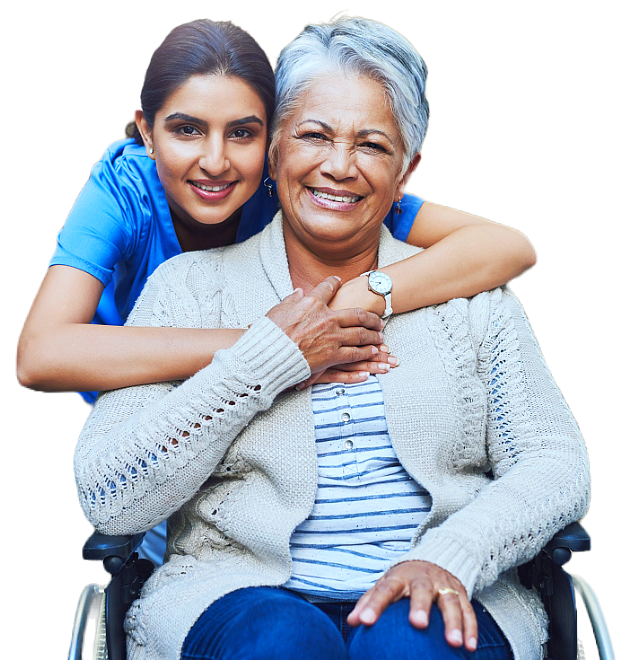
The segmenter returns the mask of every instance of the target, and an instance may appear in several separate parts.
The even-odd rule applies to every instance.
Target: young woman
[[[265,226],[279,208],[266,168],[268,132],[274,109],[274,74],[266,56],[250,35],[232,24],[199,20],[175,28],[152,56],[141,95],[142,111],[136,111],[136,137],[113,144],[93,169],[60,234],[57,250],[24,326],[18,349],[18,379],[27,387],[48,391],[81,390],[88,401],[94,400],[94,392],[145,383],[186,379],[211,362],[216,351],[234,344],[244,330],[121,327],[150,274],[163,261],[182,252],[226,245],[247,239]],[[393,281],[392,307],[396,313],[476,293],[503,284],[535,263],[534,250],[526,238],[515,230],[405,194],[384,220],[394,236],[427,250],[385,270]],[[382,314],[385,300],[368,289],[366,277],[346,282],[331,304],[337,308],[360,307]],[[357,363],[347,372],[337,370],[325,378],[358,383],[372,373],[384,373],[397,359],[381,351],[372,363]],[[419,156],[407,172],[408,177],[419,162]]]

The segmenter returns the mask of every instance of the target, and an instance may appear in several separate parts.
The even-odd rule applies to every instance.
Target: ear
[[[272,180],[276,180],[277,167],[278,151],[278,145],[277,141],[272,140],[269,147],[268,152],[268,170],[269,176]]]
[[[414,157],[397,185],[395,193],[395,202],[401,199],[403,195],[408,181],[413,172],[415,171],[419,164],[421,160],[421,153],[417,153]]]
[[[142,138],[149,157],[153,160],[155,160],[155,155],[153,152],[153,146],[152,131],[146,120],[142,110],[136,110],[135,115],[135,121]]]

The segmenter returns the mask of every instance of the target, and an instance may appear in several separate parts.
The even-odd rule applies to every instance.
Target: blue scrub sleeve
[[[405,194],[400,202],[401,214],[395,213],[396,204],[394,204],[383,222],[397,240],[406,241],[412,226],[424,200],[414,195],[409,194]]]
[[[130,215],[126,186],[115,180],[112,166],[102,161],[94,166],[90,178],[82,190],[58,236],[58,245],[49,265],[65,265],[80,269],[99,279],[106,287],[112,279],[115,265],[123,259],[131,247],[132,235],[128,219]]]

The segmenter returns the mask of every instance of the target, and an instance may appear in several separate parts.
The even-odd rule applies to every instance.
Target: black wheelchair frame
[[[132,602],[139,596],[142,587],[155,568],[149,560],[139,558],[136,550],[142,541],[143,533],[132,536],[106,536],[95,532],[83,547],[83,559],[103,561],[104,568],[113,577],[104,590],[94,585],[86,586],[79,603],[68,660],[126,660],[126,640],[123,625],[124,617]],[[537,589],[541,595],[549,620],[549,640],[547,646],[546,660],[577,660],[579,655],[575,585],[583,598],[590,619],[601,660],[615,660],[607,628],[595,595],[584,580],[570,575],[563,568],[574,552],[588,551],[591,546],[590,537],[579,523],[573,523],[557,534],[534,559],[518,568],[520,578],[526,587]],[[85,638],[90,627],[93,641],[86,644]]]

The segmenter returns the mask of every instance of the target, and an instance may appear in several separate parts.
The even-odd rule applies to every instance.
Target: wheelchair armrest
[[[144,537],[144,533],[132,535],[124,535],[110,536],[94,532],[85,543],[83,547],[83,558],[87,560],[102,560],[105,568],[112,576],[118,573],[138,547]]]
[[[591,547],[591,538],[579,522],[574,522],[556,534],[545,547],[543,551],[556,565],[561,566],[565,564],[571,557],[572,552],[588,551]]]

